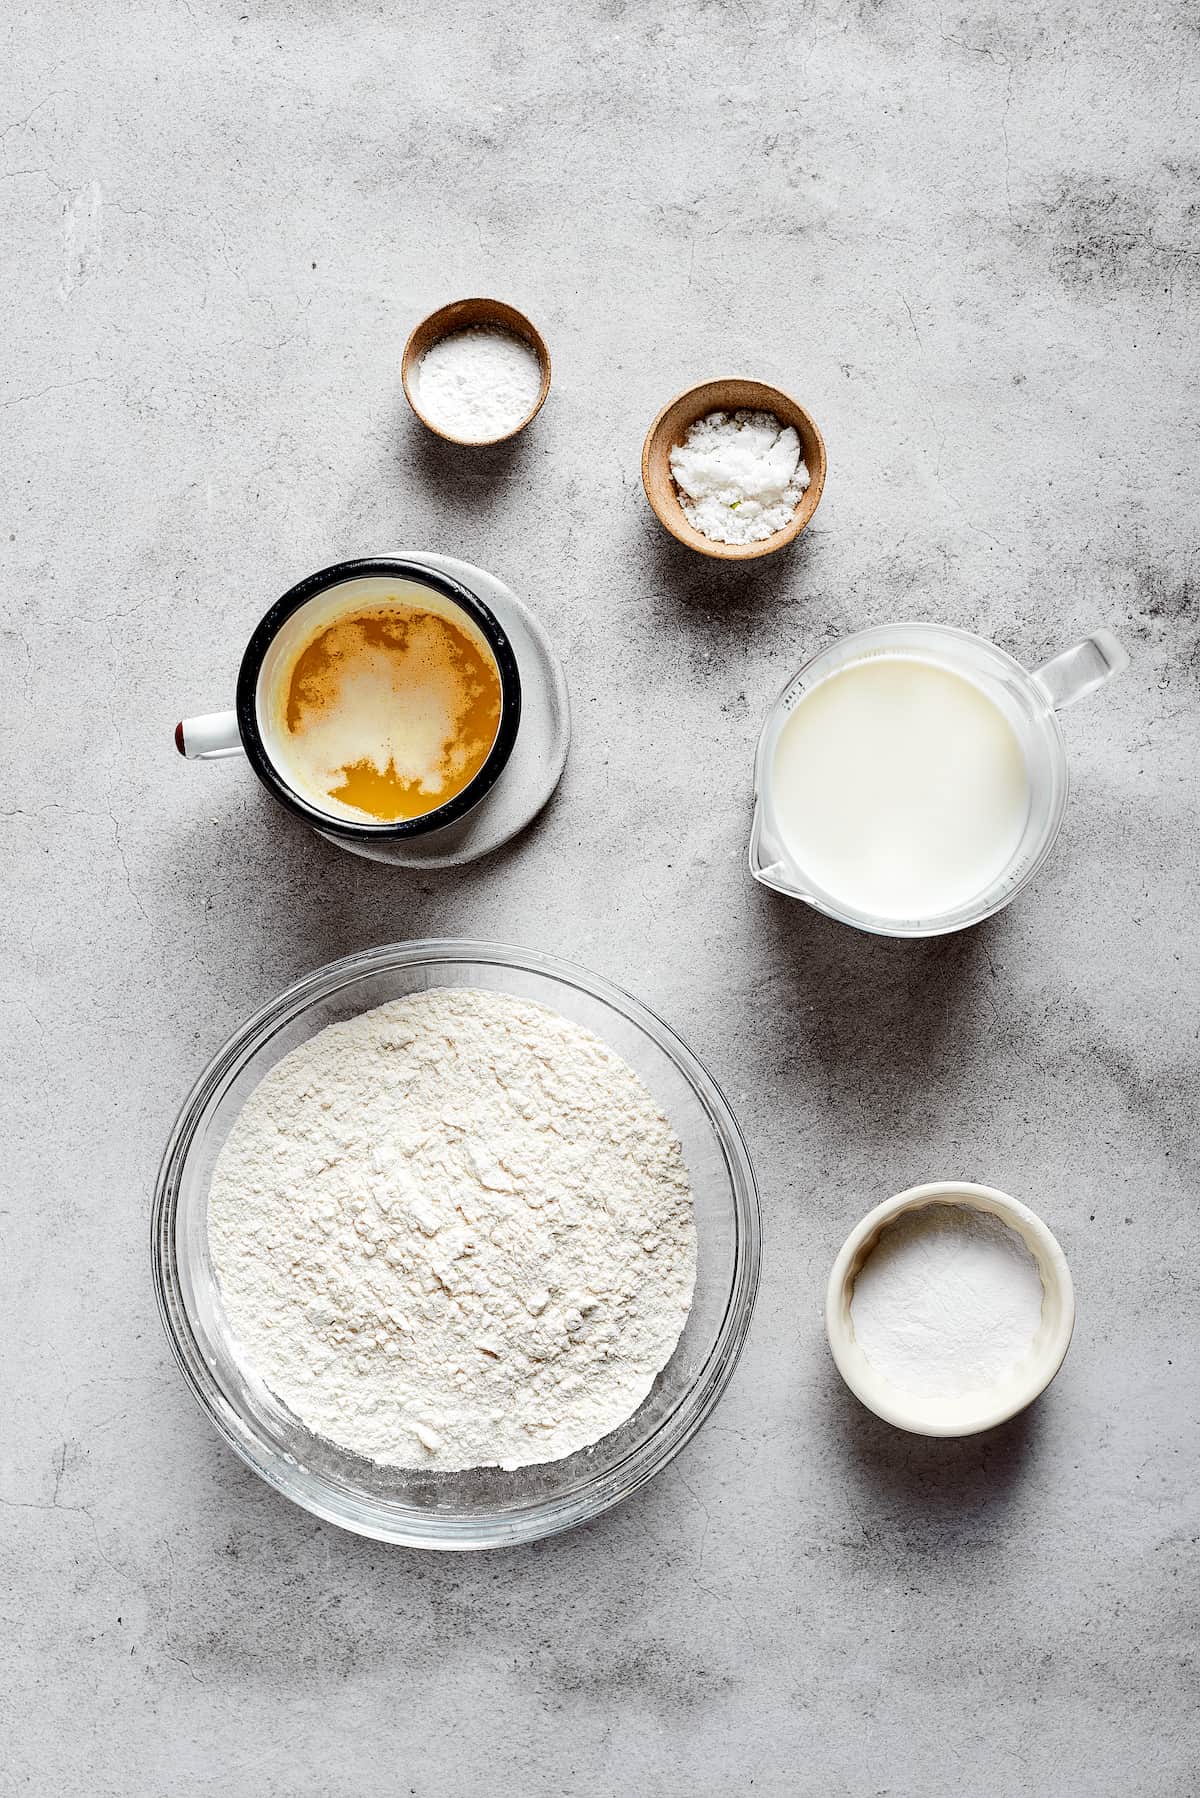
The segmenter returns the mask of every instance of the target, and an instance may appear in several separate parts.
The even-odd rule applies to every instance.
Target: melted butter
[[[283,709],[289,775],[320,804],[331,799],[375,822],[391,822],[423,816],[459,794],[484,764],[495,740],[501,712],[501,685],[496,663],[485,647],[455,621],[416,607],[401,604],[371,607],[334,620],[307,643],[291,666]]]

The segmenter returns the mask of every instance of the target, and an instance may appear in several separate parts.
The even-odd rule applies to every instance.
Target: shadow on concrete
[[[528,430],[495,446],[456,445],[433,434],[406,406],[396,428],[395,457],[405,470],[419,479],[444,503],[460,506],[479,501],[528,469],[533,457]]]
[[[727,666],[731,676],[745,677],[744,651],[778,645],[785,660],[780,660],[779,679],[760,695],[763,711],[785,679],[830,636],[825,602],[811,602],[813,564],[819,552],[810,548],[804,537],[774,555],[755,561],[727,563],[704,556],[675,541],[648,511],[627,545],[627,560],[658,628],[667,633],[683,632]]]
[[[351,952],[384,943],[461,933],[462,904],[502,879],[504,869],[526,853],[559,801],[557,794],[516,837],[474,863],[443,869],[405,868],[372,862],[334,846],[275,802],[250,775],[238,793],[176,828],[170,850],[174,880],[203,908],[207,900],[211,922],[237,932],[243,918],[266,912],[273,920],[272,983],[282,962],[292,977]],[[527,936],[535,939],[541,923],[532,916]]]
[[[677,602],[697,614],[718,613],[725,616],[769,604],[798,583],[812,557],[805,534],[788,547],[767,557],[746,561],[723,561],[700,554],[670,536],[652,514],[643,523],[641,558],[651,578]]]
[[[833,1092],[861,1094],[867,1102],[855,1116],[855,1127],[885,1135],[935,1085],[954,1085],[960,1070],[971,1067],[979,1038],[997,1028],[992,951],[1006,929],[999,914],[970,930],[938,938],[906,940],[872,936],[828,918],[800,902],[755,885],[755,907],[771,976],[764,999],[780,1054],[790,1050],[800,1060],[822,1064]]]
[[[1021,1481],[1033,1468],[1038,1458],[1042,1399],[997,1428],[970,1437],[937,1439],[914,1435],[889,1425],[867,1410],[839,1379],[828,1387],[825,1424],[836,1442],[838,1454],[853,1482],[861,1489],[863,1509],[877,1519],[882,1511],[890,1526],[919,1537],[926,1532],[942,1537],[950,1521],[979,1523],[998,1517],[1015,1498]]]

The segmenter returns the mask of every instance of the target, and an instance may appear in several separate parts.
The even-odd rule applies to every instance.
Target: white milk
[[[1024,756],[1010,722],[981,688],[957,672],[914,655],[895,654],[851,664],[823,679],[799,701],[779,735],[772,769],[772,800],[782,841],[798,869],[834,899],[857,911],[890,920],[940,917],[981,893],[1009,865],[1023,834],[1031,800]]]

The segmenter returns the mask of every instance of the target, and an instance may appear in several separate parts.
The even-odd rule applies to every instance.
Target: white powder
[[[669,460],[683,510],[690,523],[709,539],[737,545],[763,540],[788,524],[809,482],[797,432],[768,412],[744,411],[712,413],[692,424],[682,444],[672,448]]]
[[[488,991],[435,988],[327,1027],[283,1059],[251,1094],[220,1154],[210,1192],[208,1237],[230,1325],[248,1364],[311,1430],[382,1464],[446,1469],[550,1462],[596,1441],[634,1413],[675,1348],[691,1304],[697,1244],[690,1189],[679,1141],[633,1071],[592,1033],[535,1003]]]
[[[526,420],[537,399],[541,384],[541,369],[537,354],[527,342],[497,327],[478,326],[449,334],[435,342],[422,357],[417,370],[416,395],[421,410],[433,425],[452,436],[474,442],[485,442],[512,433]]]
[[[856,1280],[851,1301],[851,1316],[856,1339],[875,1370],[899,1388],[932,1396],[955,1397],[989,1388],[1011,1371],[1026,1355],[1040,1326],[1043,1289],[1036,1262],[1022,1239],[999,1219],[965,1206],[931,1205],[901,1215],[884,1229]]]

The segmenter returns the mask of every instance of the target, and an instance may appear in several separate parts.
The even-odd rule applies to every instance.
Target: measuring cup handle
[[[175,741],[179,753],[190,759],[218,759],[244,753],[235,711],[202,715],[181,721],[175,726]]]
[[[1089,636],[1061,652],[1034,671],[1033,678],[1045,693],[1054,709],[1060,711],[1091,695],[1129,665],[1130,656],[1111,630],[1101,626]]]

